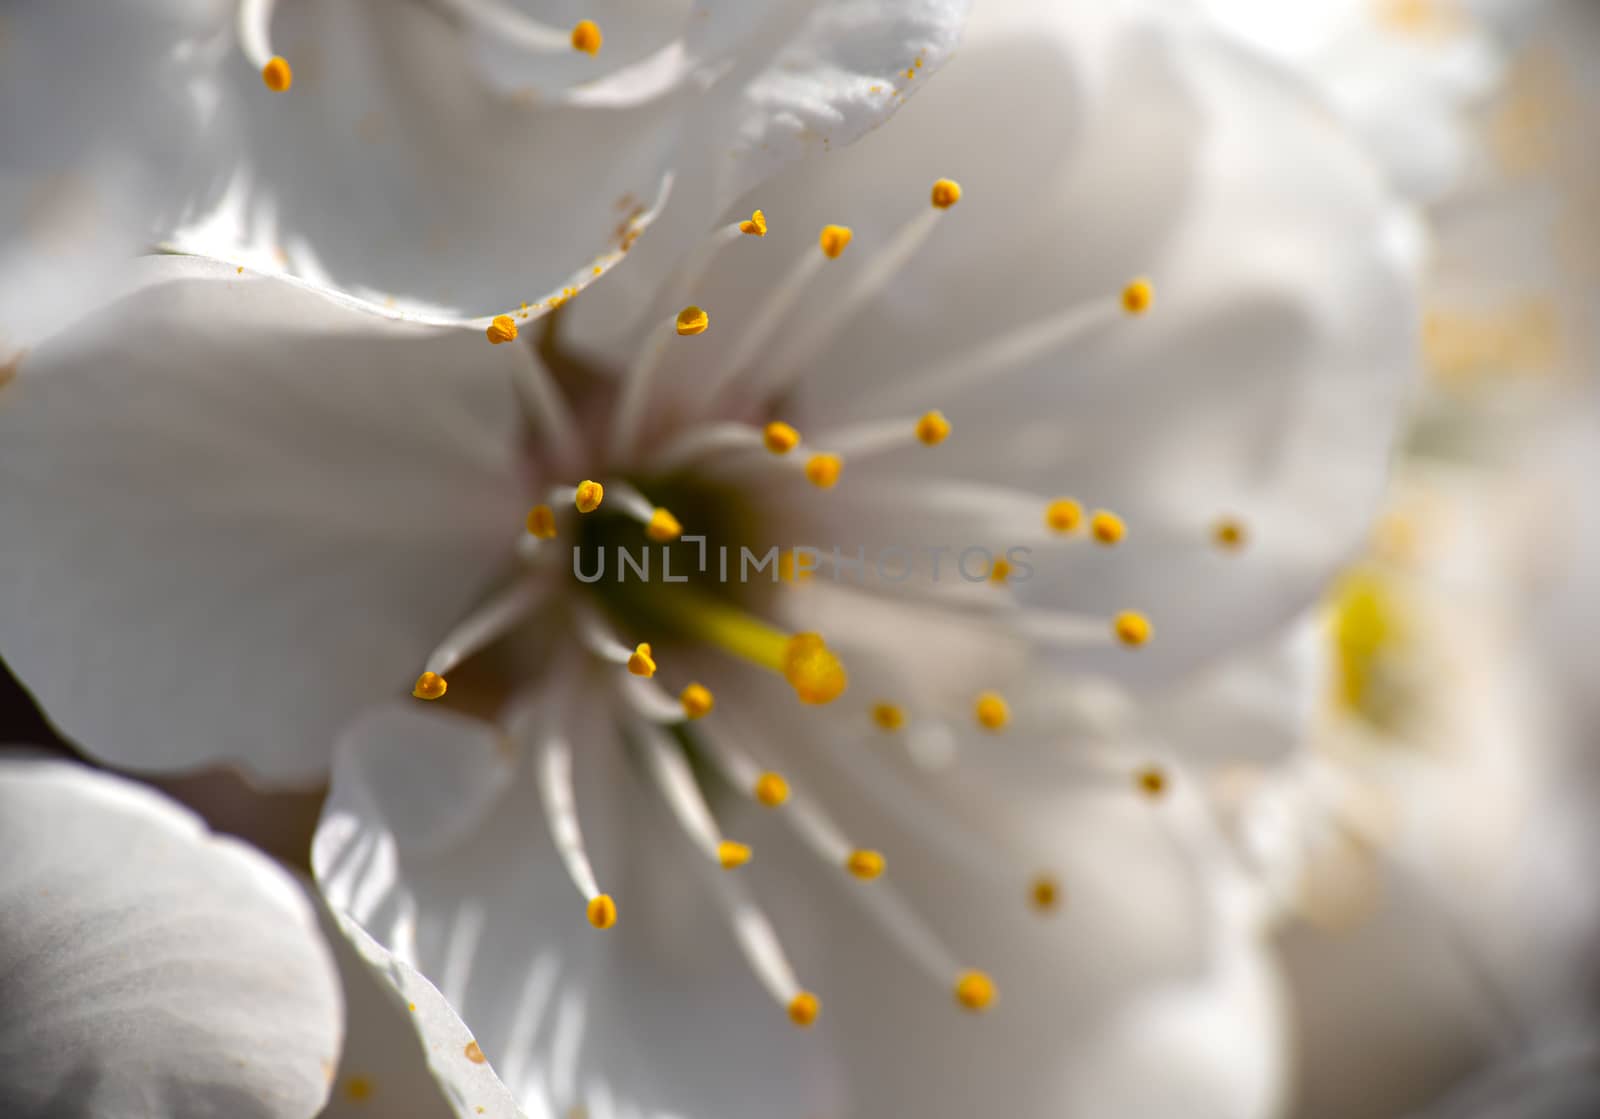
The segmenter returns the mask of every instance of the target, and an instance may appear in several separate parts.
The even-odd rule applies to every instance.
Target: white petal
[[[294,84],[275,95],[242,59],[229,68],[201,190],[173,243],[182,249],[289,272],[371,301],[430,318],[474,320],[527,307],[541,315],[568,289],[579,290],[618,261],[666,192],[678,127],[671,98],[633,110],[541,108],[496,96],[477,79],[475,64],[439,5],[381,0],[330,0],[326,3],[279,5],[272,29],[273,47],[294,66]]]
[[[744,968],[731,938],[710,916],[694,871],[701,856],[685,842],[660,833],[661,811],[640,794],[605,721],[590,718],[574,737],[575,782],[584,833],[603,888],[618,901],[618,924],[603,932],[593,929],[548,837],[528,764],[490,726],[412,706],[373,711],[342,742],[333,787],[312,851],[318,882],[364,958],[409,1001],[440,1008],[416,1021],[435,1077],[467,1116],[477,1103],[503,1108],[508,1086],[528,1116],[545,1119],[580,1104],[594,1115],[693,1116],[697,1119],[744,1116],[757,1100],[762,1114],[805,1116],[828,1110],[830,1085],[816,1075],[814,1040],[798,1033]]]
[[[966,190],[912,261],[807,368],[783,410],[802,432],[942,408],[955,430],[936,450],[915,446],[867,465],[870,472],[998,484],[1111,509],[1125,518],[1129,536],[1117,549],[1080,548],[1063,574],[1031,580],[1018,594],[1099,617],[1134,608],[1151,616],[1157,637],[1135,655],[1096,649],[1072,665],[1147,676],[1181,672],[1229,643],[1257,640],[1305,609],[1334,566],[1356,547],[1373,513],[1414,354],[1413,224],[1387,195],[1364,155],[1298,88],[1174,15],[1157,24],[1136,5],[1041,7],[1020,2],[979,13],[960,56],[892,127],[829,160],[825,173],[791,176],[758,195],[772,229],[761,244],[730,249],[698,298],[715,325],[662,371],[665,392],[692,399],[707,366],[828,221],[853,226],[854,241],[789,318],[789,336],[831,330],[835,296],[907,222],[926,212],[931,182],[949,175]],[[918,395],[919,371],[1090,300],[1110,300],[1137,274],[1155,278],[1155,307],[1139,319],[1122,316],[1062,349],[953,393]],[[1250,544],[1234,553],[1213,544],[1212,525],[1230,514],[1248,524]],[[988,538],[939,543],[994,545]],[[893,402],[863,400],[894,390]]]
[[[507,560],[527,508],[514,467],[517,414],[510,378],[523,349],[373,318],[291,284],[201,262],[164,258],[141,263],[139,289],[28,355],[15,382],[0,391],[0,521],[20,529],[7,554],[0,600],[0,649],[65,734],[98,756],[133,769],[169,770],[229,761],[270,780],[302,782],[323,773],[337,728],[371,701],[408,690],[426,655]]]
[[[203,119],[200,93],[208,70],[204,41],[224,25],[228,6],[223,0],[133,0],[108,6],[96,0],[52,0],[48,3],[8,5],[0,20],[0,103],[7,107],[0,125],[0,149],[7,153],[0,174],[0,363],[16,348],[30,345],[65,313],[83,302],[85,288],[100,281],[149,237],[162,207],[168,203]]]
[[[322,1104],[340,1045],[340,1005],[336,970],[305,898],[284,871],[242,843],[211,836],[191,814],[145,788],[68,763],[10,755],[0,765],[0,963],[7,1011],[0,1019],[0,1111],[9,1116],[73,1115],[101,1119],[141,1115],[210,1115],[302,1119]]]

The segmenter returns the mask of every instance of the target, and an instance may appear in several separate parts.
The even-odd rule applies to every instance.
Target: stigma
[[[825,705],[832,702],[845,691],[848,682],[846,671],[836,655],[829,650],[821,636],[815,633],[801,633],[790,639],[783,653],[782,672],[802,702],[812,705]]]

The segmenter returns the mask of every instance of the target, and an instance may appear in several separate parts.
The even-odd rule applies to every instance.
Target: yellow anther
[[[938,209],[948,209],[960,201],[962,194],[962,189],[957,181],[941,178],[934,183],[931,193],[931,204]]]
[[[1061,898],[1061,889],[1056,879],[1048,875],[1040,875],[1032,881],[1029,892],[1031,904],[1041,912],[1052,912],[1058,908]]]
[[[513,341],[518,337],[518,329],[515,321],[511,316],[505,315],[495,316],[486,330],[487,339],[492,343],[496,345]]]
[[[807,462],[805,468],[805,475],[812,484],[821,489],[830,489],[837,484],[843,467],[842,459],[838,455],[830,453],[819,453],[812,456]]]
[[[604,496],[604,488],[602,484],[593,480],[584,480],[576,487],[574,502],[578,512],[585,514],[595,511],[602,503]]]
[[[763,440],[767,449],[774,454],[782,455],[792,451],[800,442],[800,433],[792,426],[779,420],[766,424],[763,433]]]
[[[415,682],[412,695],[417,698],[427,700],[437,700],[445,695],[449,684],[444,677],[436,673],[429,671],[421,674]]]
[[[1046,508],[1045,519],[1047,527],[1054,532],[1064,534],[1075,532],[1082,524],[1084,517],[1084,511],[1081,504],[1074,499],[1062,498],[1052,501]]]
[[[526,529],[529,534],[540,539],[554,539],[557,534],[555,515],[551,507],[545,503],[533,507],[529,512],[526,519]]]
[[[645,530],[648,537],[659,543],[666,543],[677,539],[682,535],[683,529],[681,523],[666,509],[657,507],[653,511]]]
[[[903,709],[896,705],[888,702],[878,702],[872,708],[872,718],[875,724],[882,730],[892,732],[898,730],[904,725],[906,718]]]
[[[950,435],[951,424],[941,412],[934,410],[926,413],[916,422],[916,436],[921,443],[928,446],[935,446],[941,443]]]
[[[293,79],[292,69],[286,59],[280,56],[273,56],[264,66],[261,72],[263,81],[267,88],[274,92],[285,92],[291,87]]]
[[[1011,564],[1005,558],[996,557],[992,563],[988,577],[990,582],[1003,585],[1009,578],[1013,569]]]
[[[617,908],[613,898],[606,894],[600,894],[589,901],[586,908],[587,919],[594,928],[604,930],[614,926],[617,919]]]
[[[842,664],[826,645],[821,636],[815,633],[802,633],[791,638],[784,649],[782,667],[784,676],[795,690],[802,702],[813,705],[824,705],[831,702],[844,692],[848,684],[847,674]]]
[[[882,875],[885,869],[885,861],[881,853],[868,849],[858,849],[851,852],[846,861],[846,869],[854,876],[863,880],[872,880]]]
[[[957,1001],[964,1008],[973,1012],[982,1012],[992,1004],[997,994],[993,981],[986,973],[974,970],[963,973],[956,982],[954,992]]]
[[[768,229],[766,217],[763,211],[758,209],[752,212],[750,219],[741,222],[739,226],[740,232],[744,234],[759,237],[764,237]]]
[[[1136,775],[1136,783],[1140,792],[1151,799],[1158,799],[1166,792],[1168,780],[1164,771],[1154,765],[1141,769]]]
[[[794,548],[780,553],[778,563],[779,578],[785,582],[803,582],[812,580],[816,572],[810,568],[801,566]]]
[[[573,26],[571,33],[571,44],[574,50],[593,56],[599,52],[603,43],[603,36],[597,24],[593,20],[583,19]]]
[[[1137,315],[1145,313],[1151,306],[1154,296],[1153,286],[1148,279],[1140,278],[1128,284],[1122,292],[1121,300],[1124,310],[1130,314]]]
[[[707,312],[698,306],[691,305],[682,309],[677,315],[675,327],[677,334],[681,336],[694,336],[705,332],[709,325],[709,317]]]
[[[777,807],[787,802],[790,792],[787,780],[777,773],[768,771],[763,773],[758,777],[753,790],[756,798],[760,803],[768,807]]]
[[[1213,526],[1212,537],[1217,546],[1227,551],[1239,551],[1246,545],[1248,538],[1248,529],[1241,520],[1231,517],[1225,517],[1218,520]]]
[[[1123,644],[1133,647],[1142,646],[1150,640],[1153,634],[1151,623],[1144,615],[1133,611],[1127,611],[1116,616],[1113,625],[1115,635]]]
[[[998,731],[1004,729],[1010,721],[1010,709],[1004,698],[994,692],[983,692],[976,700],[974,706],[975,717],[979,725],[988,731]]]
[[[750,847],[742,843],[729,840],[723,840],[718,844],[717,853],[718,860],[724,869],[734,869],[742,866],[749,862],[752,856]]]
[[[657,669],[651,646],[647,643],[640,643],[629,657],[627,664],[628,671],[633,675],[645,678],[653,677]]]
[[[1126,534],[1126,527],[1121,518],[1110,512],[1101,510],[1095,512],[1091,518],[1090,525],[1092,535],[1098,543],[1109,546],[1119,543]]]
[[[714,706],[714,698],[709,689],[698,683],[691,683],[682,690],[679,698],[687,718],[691,720],[701,718],[710,713]]]
[[[830,259],[837,259],[844,251],[853,237],[853,231],[848,227],[830,224],[823,227],[819,236],[819,244],[822,252]]]
[[[802,991],[789,1002],[787,1009],[790,1020],[799,1027],[807,1028],[814,1024],[820,1012],[820,1003],[816,995],[809,992]]]

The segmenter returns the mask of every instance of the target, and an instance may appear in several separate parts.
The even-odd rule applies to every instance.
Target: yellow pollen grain
[[[1137,647],[1146,644],[1153,635],[1152,625],[1144,615],[1134,611],[1127,611],[1117,615],[1113,623],[1113,631],[1118,640],[1129,647]]]
[[[851,852],[846,861],[846,868],[854,877],[864,880],[872,880],[881,876],[885,869],[885,861],[881,853],[868,849],[858,849]]]
[[[812,456],[807,462],[805,468],[806,478],[815,486],[821,489],[831,489],[836,485],[842,472],[843,464],[842,459],[835,453],[819,453]]]
[[[1133,315],[1142,315],[1152,306],[1154,295],[1153,285],[1148,279],[1140,278],[1128,284],[1123,290],[1120,300],[1125,311]]]
[[[749,845],[730,840],[723,840],[717,846],[717,857],[719,862],[724,869],[735,869],[748,863],[753,855]]]
[[[1135,778],[1137,787],[1142,794],[1151,799],[1158,799],[1165,794],[1168,784],[1168,780],[1164,771],[1157,767],[1151,766],[1142,769],[1137,773]]]
[[[633,675],[645,678],[653,677],[658,668],[653,656],[651,646],[647,643],[640,643],[629,657],[627,664],[628,671]]]
[[[446,679],[442,676],[431,671],[422,673],[417,679],[413,688],[412,695],[417,698],[432,701],[443,697],[446,693],[448,686]]]
[[[363,1102],[370,1098],[373,1094],[375,1086],[370,1078],[363,1076],[353,1076],[346,1081],[344,1088],[345,1094],[352,1102]]]
[[[593,480],[586,479],[576,487],[574,499],[574,503],[579,513],[585,514],[590,513],[599,508],[603,501],[604,495],[604,488],[602,484]]]
[[[1002,585],[1007,582],[1013,569],[1011,564],[1005,559],[997,557],[992,563],[988,577],[990,582],[998,585]]]
[[[763,433],[763,441],[766,448],[772,453],[778,455],[787,454],[800,444],[800,433],[792,426],[779,420],[766,424]]]
[[[895,704],[887,702],[879,702],[874,705],[871,713],[873,721],[877,727],[888,732],[898,731],[904,724],[906,719],[904,710]]]
[[[848,227],[830,224],[823,227],[819,236],[819,246],[826,257],[830,259],[836,259],[843,253],[853,237],[853,231]]]
[[[541,504],[533,507],[529,512],[526,519],[526,529],[529,534],[540,539],[554,539],[557,534],[555,515],[551,507],[545,504]]]
[[[974,970],[963,973],[957,980],[954,990],[956,1000],[964,1009],[974,1012],[984,1012],[993,1002],[997,995],[993,981],[986,973]]]
[[[1081,525],[1084,519],[1084,511],[1080,503],[1070,498],[1063,498],[1052,501],[1046,508],[1045,521],[1048,528],[1057,534],[1068,534],[1076,531]]]
[[[478,1042],[474,1040],[468,1043],[464,1048],[463,1052],[467,1059],[473,1063],[478,1064],[485,1064],[486,1058]]]
[[[1117,545],[1126,536],[1126,526],[1119,516],[1107,511],[1101,510],[1093,514],[1090,521],[1091,534],[1098,543],[1108,546]]]
[[[962,194],[962,187],[954,180],[941,178],[934,183],[931,192],[931,204],[936,208],[942,210],[949,209],[961,200]]]
[[[680,701],[687,718],[692,720],[702,718],[713,710],[714,698],[710,690],[699,683],[689,683],[680,694]]]
[[[514,341],[518,336],[518,330],[515,320],[509,315],[499,315],[494,318],[486,330],[486,335],[491,344],[500,344]]]
[[[1225,517],[1218,520],[1212,527],[1212,538],[1215,544],[1223,550],[1236,552],[1243,549],[1248,541],[1248,529],[1241,520],[1231,517]]]
[[[676,333],[681,336],[694,336],[704,333],[709,327],[709,314],[703,309],[693,304],[682,309],[677,315],[675,325]]]
[[[1032,906],[1041,913],[1053,912],[1060,906],[1061,892],[1059,884],[1054,877],[1047,875],[1038,875],[1030,885],[1029,895]]]
[[[785,647],[782,658],[782,672],[802,702],[811,705],[824,705],[832,702],[846,690],[848,680],[846,671],[836,655],[829,650],[821,636],[815,633],[801,633],[791,638]]]
[[[657,507],[653,511],[645,530],[648,537],[659,543],[666,543],[677,539],[682,535],[683,529],[681,524],[674,515],[664,508]]]
[[[617,908],[613,898],[606,894],[599,894],[588,902],[586,909],[586,915],[589,922],[594,928],[602,930],[609,929],[615,925],[617,918]]]
[[[993,732],[997,732],[1003,729],[1009,724],[1010,718],[1009,706],[1002,696],[994,692],[984,692],[975,700],[974,711],[976,720],[983,729]]]
[[[749,219],[741,222],[739,228],[741,233],[752,236],[763,237],[767,234],[768,226],[765,214],[762,210],[756,209]]]
[[[820,1003],[816,995],[809,992],[802,991],[789,1002],[787,1012],[790,1019],[797,1027],[808,1028],[814,1024],[820,1012]]]
[[[573,50],[592,56],[597,55],[603,44],[603,36],[597,24],[591,20],[580,20],[572,29],[570,39]]]
[[[264,83],[269,90],[279,93],[285,92],[291,87],[293,80],[293,72],[287,60],[280,56],[274,56],[264,65],[261,74]]]
[[[777,807],[787,802],[790,792],[786,779],[779,774],[769,771],[761,774],[756,781],[753,792],[757,800],[766,807]]]
[[[943,442],[951,433],[951,424],[941,412],[934,410],[926,413],[918,419],[915,430],[918,440],[926,446],[935,446]]]

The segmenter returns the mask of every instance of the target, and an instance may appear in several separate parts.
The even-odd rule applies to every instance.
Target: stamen
[[[657,670],[657,666],[652,654],[651,646],[647,643],[640,643],[629,656],[626,664],[631,675],[648,679],[652,678]]]
[[[831,453],[820,453],[813,455],[805,464],[806,479],[819,489],[831,489],[836,485],[842,472],[843,462],[839,455]]]
[[[828,259],[838,259],[843,253],[853,237],[853,231],[848,227],[830,224],[824,226],[819,235],[819,248]]]
[[[651,383],[664,356],[667,344],[674,337],[691,336],[701,334],[709,327],[709,315],[703,310],[693,305],[683,308],[669,319],[667,323],[653,331],[633,366],[624,377],[621,395],[615,412],[611,434],[610,449],[613,459],[619,459],[630,451],[649,400]]]
[[[958,182],[948,179],[938,179],[933,186],[931,193],[931,204],[938,209],[948,209],[960,201],[963,192]]]
[[[1145,616],[1137,612],[1127,611],[1118,615],[1114,622],[1114,632],[1119,640],[1130,647],[1142,646],[1149,641],[1153,634],[1151,623]]]
[[[470,614],[450,632],[429,656],[413,690],[413,696],[430,700],[442,697],[447,687],[446,676],[464,661],[500,639],[532,613],[550,592],[550,583],[521,579],[494,596]]]
[[[738,231],[743,234],[760,237],[766,236],[768,229],[766,217],[762,210],[756,208],[749,219],[738,223]]]
[[[659,725],[675,725],[684,723],[689,717],[680,698],[672,695],[654,682],[652,676],[630,673],[625,676],[618,676],[617,682],[624,699],[636,715],[651,723]],[[644,658],[653,660],[652,655],[647,653]]]
[[[666,509],[658,507],[652,510],[651,516],[646,526],[646,533],[650,539],[660,543],[667,543],[679,538],[683,531],[681,523]]]
[[[889,732],[897,731],[904,725],[906,718],[903,709],[894,704],[886,702],[879,702],[872,707],[872,718],[875,724],[882,730]]]
[[[1243,549],[1248,541],[1248,530],[1243,521],[1233,517],[1223,517],[1216,522],[1212,531],[1213,540],[1219,548],[1228,551],[1238,551]]]
[[[1130,315],[1142,315],[1152,306],[1155,291],[1150,281],[1144,278],[1140,278],[1125,286],[1120,300],[1124,309]]]
[[[766,807],[778,807],[787,802],[790,796],[789,786],[785,778],[774,772],[768,771],[762,773],[757,779],[753,789],[754,797]]]
[[[685,717],[690,720],[698,719],[710,714],[714,707],[714,698],[710,690],[696,682],[686,686],[680,694],[680,700]]]
[[[734,841],[724,840],[717,845],[717,859],[722,867],[729,870],[738,868],[747,864],[752,856],[752,852],[748,845]]]
[[[1120,542],[1126,534],[1126,529],[1122,520],[1114,514],[1100,509],[1094,513],[1090,522],[1091,533],[1096,541],[1102,545],[1111,546]]]
[[[576,421],[565,399],[557,388],[542,360],[531,348],[523,348],[527,358],[516,360],[514,383],[525,412],[553,453],[555,463],[563,470],[576,469],[582,449]]]
[[[789,342],[773,355],[759,381],[758,393],[767,398],[786,390],[799,376],[809,369],[847,325],[882,292],[911,259],[961,192],[957,184],[943,179],[933,188],[933,205],[908,221],[853,279],[809,324],[810,329],[791,334]],[[850,230],[830,225],[822,233],[823,252],[836,257],[850,241]],[[940,198],[951,198],[949,204],[940,206]]]
[[[939,411],[929,411],[916,418],[890,419],[871,421],[825,432],[816,438],[819,443],[832,448],[831,457],[856,461],[919,445],[931,447],[942,443],[950,434],[951,424]]]
[[[594,512],[602,504],[604,496],[604,488],[602,484],[593,480],[584,480],[573,490],[572,499],[579,513],[586,514]]]
[[[955,997],[962,1007],[973,1012],[984,1012],[993,1003],[997,993],[992,980],[986,973],[979,971],[966,971],[958,979],[955,986]]]
[[[998,333],[991,340],[926,367],[875,380],[859,392],[856,403],[859,408],[872,411],[955,397],[970,391],[994,387],[993,382],[1009,373],[1021,370],[1121,318],[1119,297],[1103,296],[1028,324]]]
[[[1069,534],[1076,531],[1083,523],[1084,513],[1082,505],[1074,499],[1062,498],[1051,502],[1046,510],[1045,521],[1048,528],[1053,532],[1060,534]]]
[[[994,692],[984,692],[975,700],[974,711],[977,722],[984,729],[995,733],[1003,729],[1010,723],[1010,713],[1009,706],[1002,696]]]
[[[273,92],[285,92],[291,87],[293,76],[289,63],[272,49],[270,28],[276,0],[240,0],[236,13],[236,24],[239,47],[246,59],[258,70],[266,87]]]
[[[571,746],[562,729],[565,705],[575,685],[571,668],[562,671],[541,694],[524,702],[509,724],[519,729],[535,717],[549,720],[533,742],[534,776],[553,843],[573,884],[586,900],[586,918],[597,930],[613,927],[618,915],[614,899],[600,891],[584,842],[573,789]]]
[[[853,876],[863,880],[872,880],[881,876],[885,869],[885,861],[881,853],[868,849],[858,849],[851,852],[846,861],[846,867]]]
[[[820,1011],[819,999],[812,992],[801,992],[792,999],[788,1005],[788,1014],[794,1024],[803,1028],[809,1028],[816,1020]]]
[[[286,59],[280,56],[273,56],[264,66],[261,71],[263,82],[269,90],[280,93],[285,92],[291,87],[293,79],[292,69]]]
[[[708,758],[724,780],[765,807],[776,808],[789,801],[790,791],[787,780],[778,773],[763,769],[749,754],[727,742],[720,733],[713,733],[708,730],[698,738]]]
[[[671,473],[728,452],[756,450],[767,446],[764,432],[751,425],[740,423],[725,422],[696,424],[685,429],[648,460],[652,473],[661,474]]]
[[[686,254],[681,263],[660,287],[660,291],[651,305],[653,319],[665,314],[668,307],[680,306],[689,300],[709,266],[723,248],[745,237],[764,237],[767,229],[766,217],[762,211],[756,209],[749,220],[731,222],[700,242]],[[642,353],[634,364],[642,364],[645,358]],[[653,336],[648,345],[655,345],[657,340]]]
[[[571,46],[575,50],[593,56],[598,54],[603,42],[603,36],[597,24],[591,20],[585,19],[579,21],[572,29],[570,37]]]
[[[800,433],[792,426],[779,420],[767,424],[763,431],[763,441],[766,448],[773,454],[782,455],[794,450],[800,443]]]
[[[486,331],[489,342],[496,345],[513,341],[518,337],[518,328],[514,319],[508,315],[500,315],[493,318]]]
[[[533,507],[529,512],[526,519],[526,530],[532,536],[539,539],[554,539],[557,535],[555,515],[550,505],[540,504]]]

